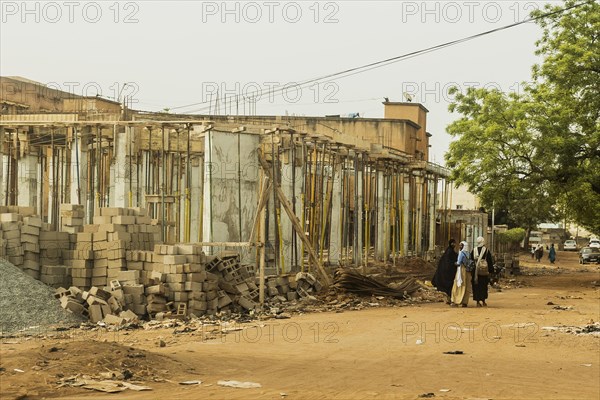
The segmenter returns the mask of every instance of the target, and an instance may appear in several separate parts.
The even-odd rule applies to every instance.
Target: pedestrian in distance
[[[556,249],[555,251],[554,243],[552,243],[550,248],[549,251],[549,256],[548,256],[551,263],[551,264],[555,264],[554,263],[556,259]]]
[[[451,294],[451,307],[457,307],[460,305],[467,308],[471,290],[471,271],[472,265],[470,262],[470,255],[468,251],[468,244],[466,241],[462,241],[459,246],[460,251],[459,252],[457,262],[457,268]]]
[[[471,253],[471,259],[475,261],[476,269],[472,276],[473,299],[476,301],[477,307],[487,306],[486,301],[488,297],[488,287],[490,280],[490,275],[494,272],[493,265],[493,259],[491,253],[485,245],[485,239],[481,236],[477,238],[477,247],[475,247]]]
[[[544,249],[543,245],[542,244],[538,244],[538,245],[535,252],[536,252],[536,259],[539,263],[543,257]]]
[[[437,269],[431,281],[433,286],[439,291],[446,294],[446,304],[451,304],[451,297],[452,289],[457,268],[456,263],[458,255],[455,249],[456,245],[456,241],[454,239],[450,239],[447,248],[441,257],[438,263]]]

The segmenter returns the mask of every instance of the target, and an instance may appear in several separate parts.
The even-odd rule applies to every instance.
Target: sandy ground
[[[122,398],[241,399],[254,398],[277,399],[417,399],[429,392],[442,399],[600,399],[600,337],[549,329],[556,326],[582,326],[600,319],[600,272],[598,265],[579,267],[575,253],[559,253],[556,265],[530,263],[525,255],[523,265],[535,265],[537,275],[516,277],[517,288],[490,291],[489,308],[450,308],[442,302],[415,306],[387,308],[374,307],[366,310],[304,314],[283,320],[271,320],[227,327],[231,332],[225,335],[215,335],[211,331],[174,333],[174,329],[140,330],[119,333],[70,331],[57,337],[4,339],[0,348],[0,398]],[[109,394],[72,387],[56,388],[60,379],[77,373],[90,374],[126,369],[132,371],[135,379],[150,387],[153,391]],[[234,380],[260,383],[263,387],[250,389],[225,388],[217,385],[218,380]],[[183,386],[178,383],[187,380],[201,380],[201,385]],[[449,351],[461,351],[465,354],[443,354]]]

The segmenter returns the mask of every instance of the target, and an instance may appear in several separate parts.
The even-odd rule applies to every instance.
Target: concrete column
[[[131,132],[132,128],[126,126],[124,132],[120,132],[115,126],[114,137],[114,161],[111,165],[111,184],[110,202],[113,207],[129,207],[130,170],[129,151]]]
[[[429,187],[429,213],[430,217],[429,222],[429,251],[435,251],[436,237],[436,210],[437,196],[438,184],[438,180],[435,176],[429,180],[428,189]]]
[[[334,175],[332,195],[331,223],[330,236],[330,241],[329,260],[332,265],[338,265],[340,261],[342,237],[342,228],[340,220],[341,205],[342,203],[342,183],[341,164],[338,162]]]
[[[47,221],[49,224],[53,224],[55,219],[60,217],[57,215],[53,215],[55,214],[53,211],[55,206],[54,203],[55,192],[58,190],[57,183],[54,178],[54,170],[59,167],[54,163],[54,155],[50,152],[46,152],[47,157],[48,185],[48,198],[47,217]],[[56,223],[56,228],[58,231],[59,225],[59,219]]]
[[[355,221],[357,225],[357,234],[354,240],[353,253],[355,266],[363,265],[363,238],[364,230],[363,228],[364,218],[363,214],[364,204],[363,192],[364,188],[363,175],[362,171],[355,171],[355,178],[356,182],[355,187],[356,192],[355,197]],[[360,160],[359,164],[363,162]]]
[[[213,183],[215,172],[215,168],[213,164],[213,155],[214,151],[213,146],[213,139],[214,133],[210,131],[205,134],[205,151],[203,185],[203,195],[204,197],[202,215],[203,215],[203,226],[202,241],[207,242],[214,241],[213,234],[213,223],[212,219],[213,213]],[[204,252],[208,254],[213,254],[213,247],[204,247]]]
[[[38,159],[37,155],[26,154],[19,160],[18,173],[18,185],[17,204],[20,206],[25,206],[37,208],[37,202],[38,198],[37,196],[38,174]]]
[[[415,249],[416,255],[421,255],[423,248],[422,244],[423,234],[423,213],[425,209],[426,205],[424,203],[424,177],[418,174],[415,178],[415,187],[416,191],[415,206],[415,228]]]
[[[292,206],[295,200],[296,216],[301,219],[302,204],[301,197],[301,184],[302,180],[301,171],[301,167],[295,167],[295,177],[292,173],[291,152],[290,153],[290,162],[281,166],[282,186],[282,190]],[[290,220],[282,206],[281,213],[281,229],[284,251],[283,251],[285,271],[292,271],[295,266],[294,264],[293,253],[292,238],[296,236],[297,260],[298,267],[301,263],[301,242],[293,228]],[[271,192],[269,197],[273,198]],[[273,238],[276,236],[273,233]]]
[[[410,246],[410,239],[409,234],[412,221],[410,218],[410,199],[411,195],[410,190],[410,180],[408,176],[403,173],[402,176],[403,185],[402,198],[402,208],[403,218],[402,234],[403,240],[402,247],[404,256],[408,255],[408,253]]]
[[[71,144],[71,175],[72,181],[70,186],[71,190],[71,202],[74,204],[79,204],[84,205],[84,209],[86,217],[86,221],[89,220],[90,210],[88,203],[89,194],[87,189],[88,183],[88,173],[87,169],[88,163],[88,151],[87,146],[88,140],[85,134],[83,134],[83,130],[75,128],[76,130],[73,132],[74,140]]]
[[[379,260],[387,260],[389,253],[389,223],[386,223],[387,217],[387,204],[388,206],[387,197],[387,181],[385,178],[383,171],[377,171],[377,236],[376,255]]]
[[[191,161],[191,176],[190,199],[191,206],[190,209],[190,241],[193,242],[197,241],[199,236],[200,222],[200,209],[202,193],[202,184],[201,167],[200,163],[201,161],[200,157],[193,157]]]
[[[5,205],[5,190],[4,173],[5,169],[4,165],[5,161],[4,150],[5,128],[2,126],[0,126],[0,205]]]
[[[212,131],[206,134],[205,143],[204,201],[203,212],[203,241],[222,242],[228,242],[247,241],[250,233],[256,212],[258,200],[258,175],[259,169],[256,151],[259,145],[259,136],[254,135]],[[246,249],[241,251],[243,262],[253,262],[256,253],[252,250]],[[213,251],[223,250],[218,248],[212,248]]]

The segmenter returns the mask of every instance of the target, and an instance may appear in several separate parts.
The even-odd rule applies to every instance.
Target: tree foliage
[[[575,8],[576,1],[566,0],[562,5],[535,12],[536,17],[566,8],[575,7],[538,20],[544,32],[537,44],[537,54],[543,57],[542,63],[533,67],[533,82],[524,94],[506,93],[495,90],[468,88],[464,94],[454,90],[455,100],[450,106],[450,111],[460,114],[459,118],[448,126],[447,131],[456,138],[446,155],[447,164],[452,170],[452,177],[457,184],[465,184],[471,192],[477,194],[487,209],[494,205],[508,212],[510,225],[530,228],[542,221],[548,221],[568,215],[576,221],[596,232],[600,232],[600,79],[600,5],[594,1]]]
[[[500,243],[509,243],[513,244],[515,243],[519,243],[525,239],[526,234],[526,230],[522,228],[514,228],[503,232],[499,232],[497,235],[497,238]]]

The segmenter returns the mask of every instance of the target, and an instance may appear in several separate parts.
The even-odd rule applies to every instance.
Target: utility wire
[[[306,80],[293,86],[296,90],[306,86],[323,80],[328,79],[328,82],[351,76],[419,56],[489,35],[506,30],[528,23],[560,14],[585,5],[595,2],[597,0],[590,0],[557,10],[546,13],[504,26],[459,39],[393,57],[337,72]],[[201,108],[187,112],[192,113],[204,111],[210,107],[210,101],[202,102],[168,108],[171,110],[193,107],[194,106],[205,105]],[[265,91],[259,91],[250,98],[255,98],[273,94],[286,90],[289,86],[281,86]]]

